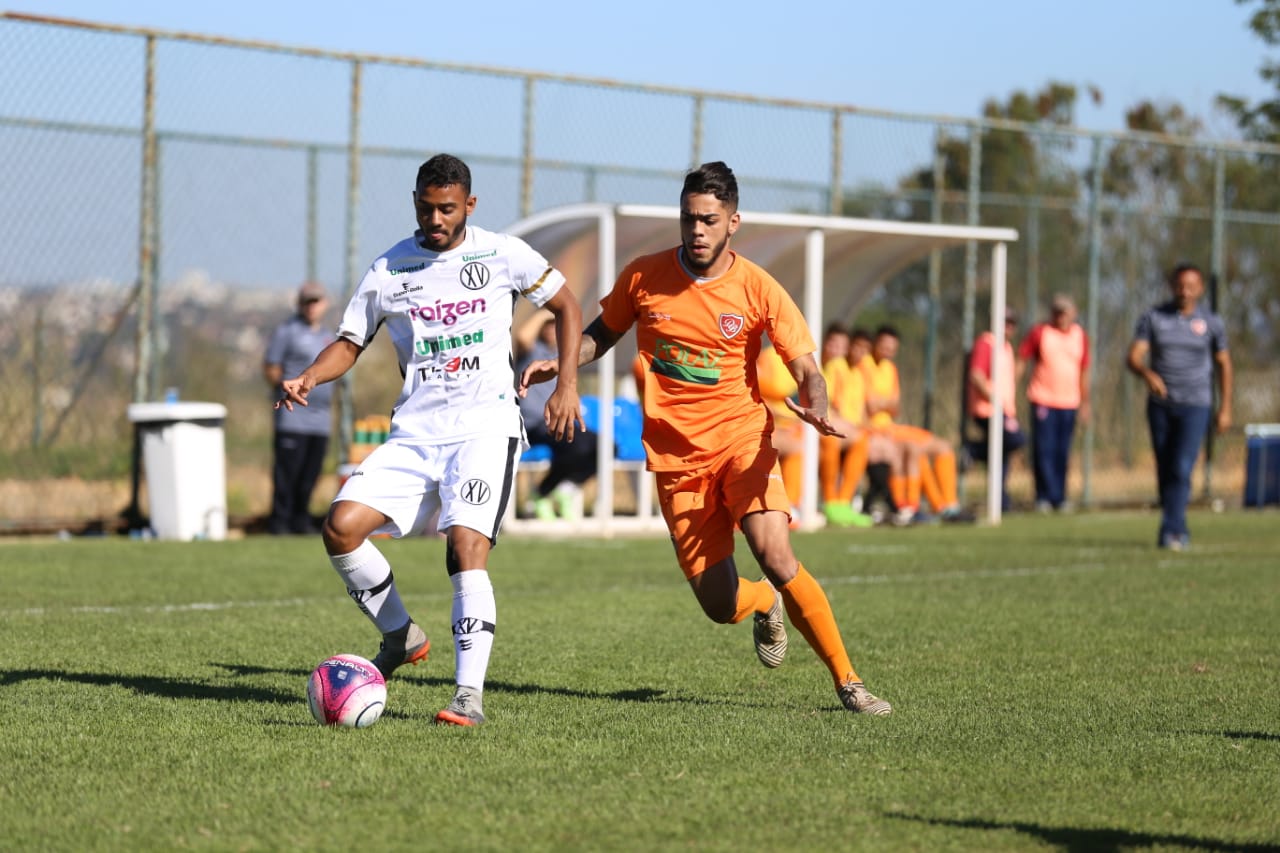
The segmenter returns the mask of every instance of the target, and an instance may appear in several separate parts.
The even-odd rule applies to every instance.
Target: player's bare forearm
[[[283,406],[292,412],[294,403],[304,406],[308,405],[306,398],[314,387],[341,377],[354,365],[362,350],[348,339],[340,338],[325,347],[312,363],[295,378],[283,380],[281,384],[282,397],[275,403],[275,408]]]
[[[786,404],[795,414],[818,430],[821,435],[829,436],[844,437],[844,433],[828,419],[829,404],[826,382],[812,354],[793,359],[787,366],[796,381],[800,405],[796,405],[788,399]]]
[[[584,366],[597,360],[613,347],[621,339],[622,335],[613,331],[603,322],[602,317],[598,316],[584,330],[579,351],[578,366]]]

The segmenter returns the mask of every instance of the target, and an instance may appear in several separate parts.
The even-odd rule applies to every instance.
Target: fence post
[[[522,137],[522,166],[520,196],[520,214],[523,219],[530,216],[533,209],[534,159],[534,134],[535,80],[531,75],[525,78],[523,105],[524,111]]]
[[[317,230],[318,208],[318,151],[316,145],[309,145],[307,149],[306,166],[306,253],[305,264],[307,281],[314,281],[317,277]]]
[[[935,394],[938,353],[937,341],[939,306],[941,299],[941,249],[932,249],[929,255],[928,282],[927,330],[925,339],[924,392],[923,425],[925,429],[932,429],[932,417]],[[939,125],[935,130],[935,139],[932,168],[932,193],[930,201],[931,222],[940,224],[943,219],[943,194],[945,190],[945,158],[943,152],[946,131]]]
[[[1215,153],[1214,164],[1214,188],[1212,218],[1212,238],[1209,283],[1209,297],[1211,310],[1221,316],[1222,310],[1220,303],[1221,283],[1225,275],[1225,225],[1224,221],[1225,195],[1225,153],[1219,148]],[[1205,498],[1212,498],[1212,481],[1216,427],[1212,422],[1205,433],[1205,461],[1203,467],[1203,492]],[[1219,386],[1215,381],[1212,386],[1214,412],[1221,404]]]
[[[346,254],[344,295],[349,300],[354,293],[360,278],[359,235],[360,169],[361,162],[360,143],[360,118],[363,63],[353,59],[349,107],[348,176],[346,207]],[[337,391],[339,415],[339,440],[335,449],[339,459],[343,459],[354,437],[354,370],[349,370],[341,379]]]
[[[829,213],[834,216],[840,216],[843,212],[843,187],[842,164],[843,153],[842,130],[842,115],[840,109],[832,109],[831,140],[831,159],[830,168],[831,172],[829,200]]]
[[[144,78],[138,269],[139,279],[139,300],[135,347],[136,357],[133,402],[146,402],[151,396],[150,382],[153,356],[153,318],[155,295],[154,267],[152,261],[155,252],[154,239],[154,190],[156,178],[156,145],[154,107],[155,97],[155,35],[147,35],[145,43],[145,65]]]
[[[969,168],[967,192],[967,225],[974,226],[980,225],[980,208],[982,153],[982,123],[975,122],[970,125],[969,148]],[[965,245],[964,296],[962,327],[962,344],[967,352],[974,338],[977,273],[977,242],[970,240]]]
[[[695,95],[693,102],[691,153],[690,169],[697,168],[701,163],[704,126],[705,100],[702,95]]]
[[[1087,329],[1096,342],[1099,327],[1098,323],[1102,229],[1101,221],[1102,167],[1102,137],[1094,135],[1092,139],[1090,199],[1089,203]],[[1084,444],[1082,450],[1082,504],[1087,507],[1092,504],[1092,473],[1097,417],[1090,417],[1085,427]],[[1090,358],[1088,368],[1090,374],[1089,387],[1094,390],[1097,358]]]

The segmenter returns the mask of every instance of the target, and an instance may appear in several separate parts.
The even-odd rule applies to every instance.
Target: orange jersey
[[[899,378],[896,366],[892,360],[885,359],[878,363],[869,354],[858,365],[866,381],[866,394],[870,397],[898,399],[900,393]],[[886,427],[894,422],[894,416],[888,411],[879,411],[871,417],[870,423],[874,428]]]
[[[698,281],[681,266],[678,247],[636,259],[622,271],[609,294],[602,301],[601,322],[618,335],[635,325],[638,351],[646,366],[642,395],[644,414],[643,438],[651,471],[670,471],[697,468],[712,462],[738,441],[771,432],[772,421],[760,394],[756,363],[766,333],[786,363],[818,349],[801,312],[780,284],[763,269],[735,252],[730,270],[712,281]]]
[[[786,405],[784,401],[796,395],[798,388],[796,381],[775,347],[762,347],[756,363],[758,385],[762,399],[776,420],[800,420]]]
[[[853,425],[861,425],[866,418],[865,378],[861,370],[850,367],[843,358],[833,358],[823,365],[823,373],[828,389],[828,395],[831,405],[840,416]]]

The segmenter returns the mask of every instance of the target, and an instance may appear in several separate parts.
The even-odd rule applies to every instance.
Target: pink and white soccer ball
[[[354,728],[363,728],[373,725],[383,713],[387,695],[385,679],[378,669],[367,659],[353,654],[340,654],[329,658],[318,665],[310,676],[307,692],[308,703],[313,717],[322,725],[336,725]]]

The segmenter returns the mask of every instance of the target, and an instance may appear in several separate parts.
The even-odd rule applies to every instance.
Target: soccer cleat
[[[477,726],[485,723],[485,717],[482,710],[482,694],[480,690],[462,686],[458,686],[452,700],[446,708],[438,712],[434,719],[436,724],[442,724],[458,726]]]
[[[868,714],[875,716],[882,716],[891,714],[892,709],[890,703],[875,696],[867,691],[863,683],[851,679],[846,681],[837,688],[838,695],[845,708],[851,712]]]
[[[552,493],[551,497],[554,502],[557,515],[561,518],[572,521],[580,521],[584,513],[582,488],[570,483],[562,483]]]
[[[832,501],[824,504],[822,510],[829,525],[839,527],[848,527],[854,524],[853,518],[855,514],[851,506]]]
[[[976,522],[976,516],[956,503],[942,512],[941,517],[944,522],[951,523],[972,523]]]
[[[545,521],[557,519],[557,515],[554,503],[550,497],[541,497],[534,501],[533,508],[533,514],[535,518]]]
[[[776,590],[773,604],[767,613],[755,612],[754,617],[753,636],[757,657],[766,668],[776,668],[781,664],[787,651],[788,641],[783,615],[783,608],[780,595]]]
[[[417,664],[427,658],[430,647],[429,639],[419,626],[411,620],[404,628],[384,634],[379,651],[372,661],[385,678],[389,678],[398,667],[405,664]]]

